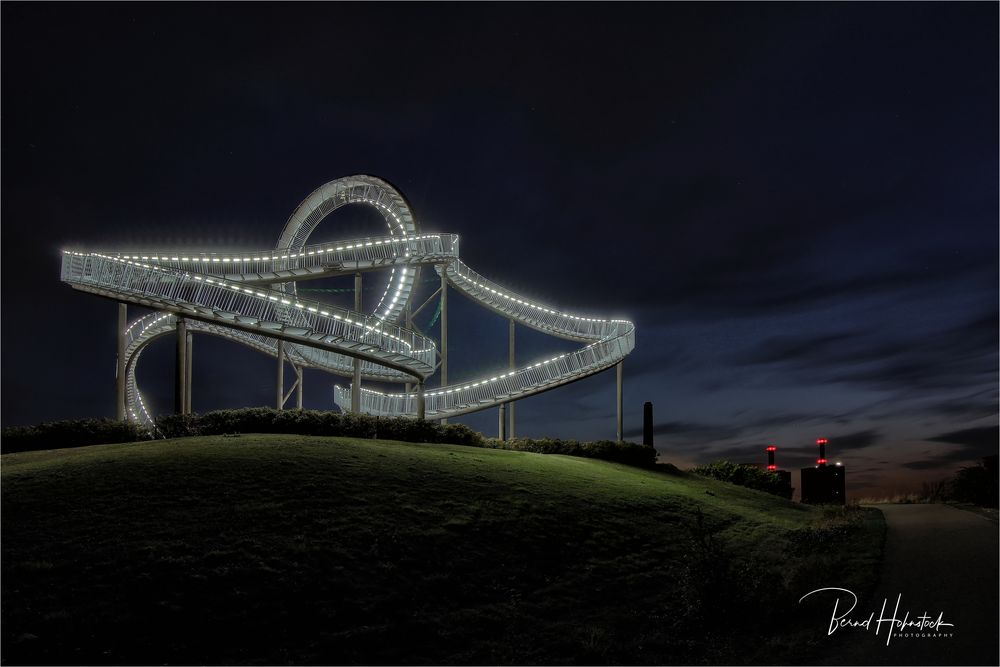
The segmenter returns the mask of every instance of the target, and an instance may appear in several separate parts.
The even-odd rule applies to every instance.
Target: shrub
[[[609,441],[605,440],[581,443],[577,440],[512,438],[505,441],[489,438],[484,440],[484,447],[547,454],[554,454],[601,459],[641,467],[655,466],[657,455],[655,448],[635,443]]]
[[[720,460],[709,464],[696,467],[689,471],[693,473],[704,476],[777,495],[787,496],[787,487],[778,475],[749,464],[740,464],[725,460]]]
[[[371,415],[310,410],[278,410],[271,408],[245,408],[211,412],[200,415],[168,415],[157,418],[156,427],[161,437],[184,437],[196,435],[217,435],[239,433],[282,433],[306,435],[375,438],[415,442],[442,443],[482,446],[484,439],[480,434],[461,424],[441,424],[404,417],[383,417]]]
[[[581,443],[575,440],[517,438],[506,441],[487,438],[463,424],[446,424],[403,417],[380,417],[371,415],[310,410],[277,410],[273,408],[258,407],[215,411],[201,414],[159,416],[155,421],[155,435],[170,438],[248,433],[282,433],[304,435],[373,438],[411,442],[451,444],[583,457],[601,459],[645,468],[655,464],[657,455],[655,448],[628,442],[600,441]],[[152,437],[148,430],[135,424],[105,419],[64,422],[4,430],[4,451],[17,451],[141,440]]]
[[[949,485],[950,497],[959,502],[969,503],[983,507],[998,507],[998,489],[997,456],[985,457],[980,464],[961,468],[951,480]]]
[[[156,419],[155,429],[158,436],[166,438],[173,438],[194,436],[201,434],[198,421],[198,415],[192,414],[190,415],[164,415]]]
[[[131,422],[124,422],[106,418],[57,421],[30,426],[4,428],[0,441],[0,449],[3,453],[93,445],[118,443],[149,439],[152,435],[146,428]]]
[[[444,425],[439,425],[439,433],[440,441],[454,444],[478,447],[485,447],[486,438],[480,433],[463,424],[446,424]]]
[[[672,601],[665,615],[676,616],[674,631],[687,636],[698,637],[718,653],[708,664],[728,662],[721,656],[736,650],[752,655],[752,648],[743,647],[739,649],[731,644],[730,633],[718,634],[709,629],[715,627],[739,627],[760,632],[768,619],[759,613],[759,609],[774,609],[787,608],[788,591],[785,587],[767,579],[771,566],[732,547],[721,535],[724,526],[717,522],[710,522],[702,513],[700,507],[696,507],[695,523],[689,526],[691,539],[678,545],[683,551],[677,561],[677,573],[680,586],[677,599]]]

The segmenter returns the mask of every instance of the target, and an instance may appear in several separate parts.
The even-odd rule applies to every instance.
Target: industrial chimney
[[[771,473],[777,476],[780,481],[782,488],[782,493],[780,494],[789,499],[791,499],[794,490],[791,485],[791,471],[778,470],[775,459],[777,447],[773,445],[768,445],[765,450],[767,454],[767,463],[766,470]]]
[[[650,447],[654,447],[653,436],[653,412],[652,403],[648,401],[644,403],[643,414],[643,444]]]
[[[846,501],[846,468],[839,463],[833,466],[828,466],[826,447],[829,441],[825,438],[820,438],[815,441],[819,449],[819,455],[815,467],[801,468],[801,499],[802,503],[819,504],[839,504],[843,505]]]

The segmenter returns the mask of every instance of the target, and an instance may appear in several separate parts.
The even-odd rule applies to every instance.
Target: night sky
[[[777,444],[779,463],[794,469],[813,461],[816,437],[830,438],[829,457],[848,466],[850,494],[907,492],[998,450],[998,4],[990,3],[411,5],[114,4],[82,6],[6,3],[2,5],[2,425],[114,414],[115,305],[59,283],[60,249],[272,248],[289,214],[313,188],[339,177],[366,172],[385,178],[408,196],[423,230],[460,233],[463,260],[477,271],[525,295],[584,315],[629,317],[637,324],[637,349],[625,362],[626,435],[639,441],[643,401],[653,401],[660,458],[684,467],[722,457],[761,462],[765,443]],[[614,370],[518,403],[518,435],[594,439],[614,438]],[[273,403],[274,360],[232,343],[202,335],[194,340],[194,410]],[[457,296],[450,300],[450,380],[479,377],[506,363],[506,321]],[[144,354],[138,379],[155,410],[172,409],[173,342],[163,341]],[[313,241],[386,233],[377,214],[350,206],[325,220]],[[336,377],[309,370],[305,383],[307,407],[330,409]],[[521,359],[578,347],[519,327]],[[495,436],[496,409],[458,419]],[[301,284],[316,291],[347,288],[350,278]],[[385,282],[367,275],[366,308]],[[349,293],[306,293],[347,305]],[[417,322],[430,325],[433,306]]]

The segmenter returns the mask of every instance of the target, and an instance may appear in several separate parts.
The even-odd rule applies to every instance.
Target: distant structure
[[[653,408],[652,403],[648,401],[644,403],[643,414],[643,444],[652,447],[654,446],[653,428]]]
[[[571,314],[518,294],[478,274],[460,260],[458,235],[422,232],[406,198],[388,182],[367,174],[333,180],[311,193],[288,218],[274,250],[212,252],[198,249],[131,251],[63,251],[61,279],[73,288],[118,301],[117,418],[150,423],[153,417],[136,384],[136,366],[143,349],[157,337],[176,336],[175,412],[191,413],[192,333],[218,335],[277,358],[275,405],[282,410],[294,390],[297,408],[302,406],[304,367],[352,378],[349,386],[333,386],[333,402],[347,412],[440,419],[498,407],[498,434],[501,439],[514,435],[514,402],[615,367],[617,380],[617,440],[623,440],[623,360],[635,346],[635,326],[629,321]],[[453,290],[508,320],[509,363],[483,377],[450,384],[448,358],[448,290]],[[307,245],[310,234],[332,211],[349,204],[373,207],[388,225],[388,235]],[[578,350],[516,365],[515,361],[515,324],[585,345]],[[297,281],[333,276],[354,276],[353,310],[299,297]],[[371,313],[362,312],[362,274],[378,270],[389,272],[386,288]],[[412,319],[437,298],[441,308],[439,344],[419,329]],[[419,306],[410,308],[420,271],[432,268],[440,277],[440,287]],[[362,381],[399,384],[402,390],[391,394],[362,387]],[[127,303],[156,311],[127,324]],[[284,367],[287,360],[296,375],[291,389],[285,392]],[[531,243],[530,233],[509,247],[495,248],[498,253],[517,253],[516,243]],[[440,369],[438,386],[428,391],[424,383]]]
[[[816,441],[819,451],[816,467],[801,468],[801,485],[802,489],[801,502],[809,504],[846,504],[846,468],[839,464],[829,467],[826,455],[826,446],[829,440],[821,438]]]
[[[773,445],[768,445],[765,450],[767,454],[767,471],[776,474],[781,482],[783,489],[783,493],[784,497],[791,499],[794,490],[791,484],[791,471],[779,470],[776,464],[775,459],[777,447]]]

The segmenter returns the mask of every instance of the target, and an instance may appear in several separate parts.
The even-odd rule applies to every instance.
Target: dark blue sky
[[[116,4],[82,6],[3,3],[3,297],[2,424],[113,414],[114,305],[58,283],[59,249],[188,246],[253,249],[272,247],[289,213],[314,187],[340,176],[366,172],[389,179],[407,195],[424,230],[459,233],[464,261],[499,283],[567,309],[632,318],[638,325],[638,347],[626,363],[626,431],[639,438],[642,402],[652,400],[662,458],[684,465],[724,456],[753,462],[772,441],[786,467],[808,464],[816,437],[830,437],[830,456],[849,465],[853,492],[908,490],[998,450],[998,11],[996,3],[675,4],[207,5]],[[520,403],[518,434],[596,439],[614,436],[614,371]],[[272,402],[273,362],[221,340],[196,341],[195,410]],[[504,321],[454,298],[450,335],[453,382],[505,363]],[[170,409],[172,347],[165,342],[145,354],[139,380],[156,408]],[[324,239],[380,232],[370,215],[341,212],[316,231]],[[330,407],[334,377],[309,373],[306,404]],[[564,343],[519,329],[524,357],[568,347]],[[492,410],[462,420],[492,435],[497,417]]]

